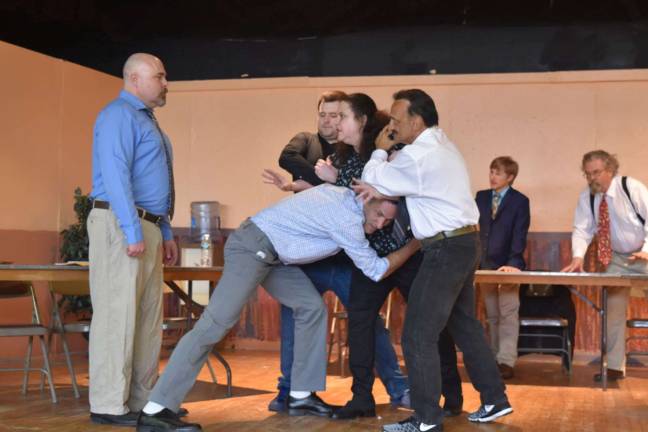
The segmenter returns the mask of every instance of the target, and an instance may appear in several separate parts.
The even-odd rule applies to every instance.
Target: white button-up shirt
[[[388,196],[405,196],[414,235],[417,239],[431,237],[442,231],[450,231],[468,225],[477,225],[479,218],[479,212],[471,192],[469,176],[464,159],[456,147],[439,127],[431,127],[422,132],[413,143],[404,147],[391,162],[387,162],[387,153],[383,150],[375,150],[364,168],[362,179],[372,185],[381,193]]]
[[[648,252],[648,227],[642,225],[633,208],[632,203],[641,216],[646,220],[648,215],[648,189],[640,181],[627,177],[627,184],[632,204],[622,188],[621,176],[616,175],[613,179],[605,195],[608,204],[610,223],[610,236],[612,250],[619,253],[631,253],[641,251]],[[574,227],[572,235],[572,256],[583,258],[598,226],[599,208],[603,193],[596,193],[594,200],[594,216],[592,212],[590,201],[590,191],[588,187],[580,194],[574,217]]]

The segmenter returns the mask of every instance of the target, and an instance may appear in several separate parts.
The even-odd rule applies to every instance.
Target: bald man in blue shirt
[[[93,183],[91,196],[93,207],[87,222],[89,236],[90,284],[93,313],[90,336],[89,361],[90,386],[89,393],[91,420],[96,423],[126,426],[134,426],[139,412],[145,404],[158,375],[159,357],[161,342],[163,263],[174,264],[178,254],[169,223],[173,213],[174,193],[171,147],[168,137],[162,132],[153,114],[153,108],[165,106],[167,89],[166,71],[161,61],[152,55],[139,53],[129,57],[124,66],[124,87],[119,96],[102,110],[95,122],[92,165]]]

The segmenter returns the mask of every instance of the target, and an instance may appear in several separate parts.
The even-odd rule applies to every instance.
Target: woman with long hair
[[[341,100],[337,141],[334,154],[326,160],[319,160],[315,167],[315,174],[325,182],[349,188],[354,178],[360,178],[364,167],[375,147],[375,141],[379,133],[389,123],[389,116],[383,111],[379,111],[373,99],[364,93],[354,93]],[[409,407],[409,385],[406,378],[402,373],[389,334],[381,319],[375,324],[375,364],[379,377],[385,386],[393,405]],[[319,262],[300,266],[321,293],[330,290],[334,291],[344,306],[348,306],[351,293],[351,282],[354,265],[345,253],[341,252],[335,256]],[[281,368],[283,376],[279,380],[280,392],[276,399],[281,399],[283,389],[289,388],[289,376],[292,363],[292,353],[285,348],[292,345],[294,323],[291,309],[282,306],[282,349]],[[401,247],[391,236],[391,226],[382,230],[378,230],[367,237],[371,245],[381,257]],[[271,170],[265,170],[263,175],[265,183],[274,184],[282,190],[297,190],[281,175]]]

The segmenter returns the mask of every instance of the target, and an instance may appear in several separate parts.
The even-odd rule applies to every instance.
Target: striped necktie
[[[162,144],[165,154],[166,161],[168,173],[169,185],[169,189],[168,202],[167,204],[169,220],[172,220],[174,214],[175,198],[174,178],[172,162],[169,148],[170,144],[167,139],[165,134],[162,131],[154,115],[153,111],[147,109],[146,111],[148,115],[151,119],[155,125],[160,135],[162,140]]]
[[[498,192],[494,191],[493,192],[491,214],[493,220],[496,216],[497,212],[500,202],[501,196]]]

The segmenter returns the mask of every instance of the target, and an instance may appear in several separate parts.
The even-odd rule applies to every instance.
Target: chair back
[[[27,282],[13,281],[0,281],[0,299],[12,298],[30,296],[31,294],[31,284]]]
[[[88,281],[51,281],[49,283],[50,291],[55,294],[77,296],[90,295],[90,289]]]

